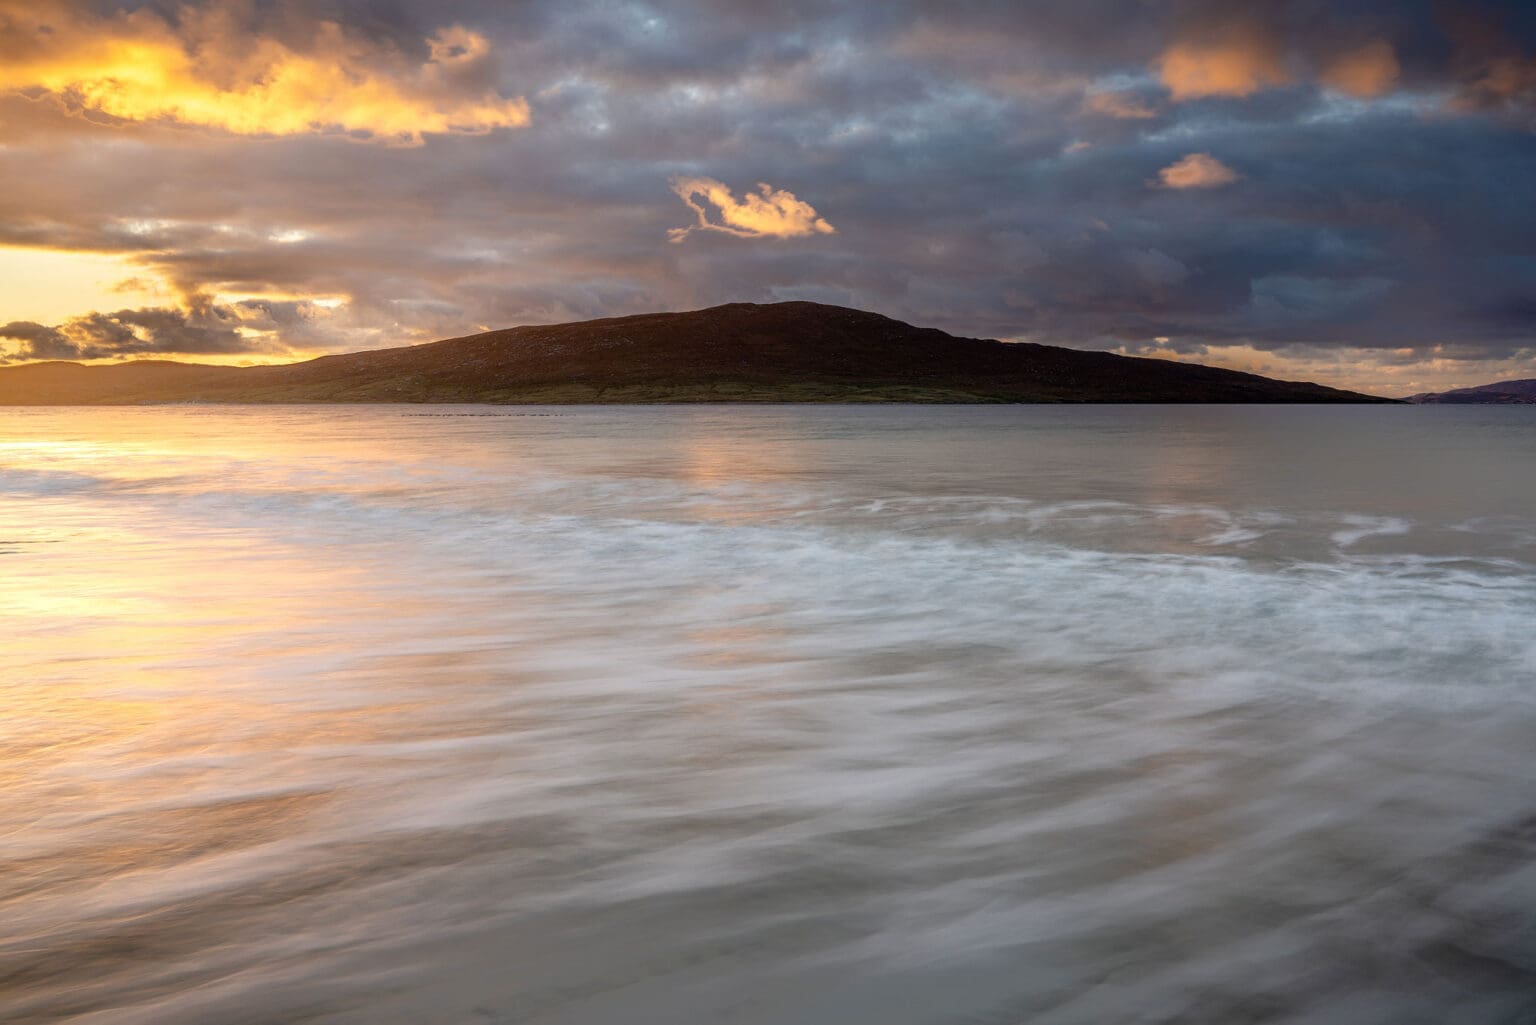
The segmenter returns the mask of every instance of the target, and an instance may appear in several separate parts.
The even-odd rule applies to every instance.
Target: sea
[[[1536,406],[418,406],[0,408],[0,1022],[87,1025],[1099,1025],[1132,1023],[1466,1025],[1536,1022]]]

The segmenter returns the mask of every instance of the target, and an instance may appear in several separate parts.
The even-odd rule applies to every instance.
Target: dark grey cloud
[[[1510,358],[1531,350],[1536,326],[1536,7],[1521,3],[1402,0],[1142,3],[1138,0],[986,3],[697,0],[657,3],[324,0],[231,4],[228,24],[301,51],[322,20],[410,63],[429,57],[429,39],[455,25],[486,38],[492,50],[462,70],[456,93],[526,97],[531,124],[472,137],[428,133],[418,148],[393,148],[332,137],[243,138],[166,123],[96,123],[43,97],[0,97],[0,243],[121,252],[186,296],[233,296],[202,310],[188,303],[185,328],[108,314],[98,333],[14,338],[29,351],[234,352],[260,345],[309,350],[394,344],[495,326],[752,300],[811,298],[857,305],[965,334],[1194,355],[1234,344],[1270,351],[1368,350],[1385,364],[1406,349],[1440,358]],[[667,185],[676,175],[708,176],[743,194],[765,181],[809,204],[838,231],[809,238],[737,238],[701,231],[672,246],[666,234],[691,216]],[[1157,188],[1160,169],[1205,152],[1241,176],[1218,189]],[[1172,82],[1167,55],[1186,52],[1215,85],[1194,96]],[[148,5],[174,23],[182,4]]]
[[[22,343],[15,355],[18,359],[37,360],[77,359],[82,357],[81,348],[56,328],[29,321],[14,321],[0,327],[0,338]]]
[[[238,311],[197,298],[190,309],[164,308],[125,309],[110,313],[95,312],[70,319],[56,327],[29,322],[12,322],[0,327],[0,338],[19,343],[3,356],[12,361],[60,359],[72,360],[154,355],[240,355],[265,351],[271,347],[240,332],[244,319]]]

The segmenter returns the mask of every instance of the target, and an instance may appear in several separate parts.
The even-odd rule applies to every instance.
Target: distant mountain
[[[1414,403],[1443,404],[1536,404],[1536,379],[1521,379],[1435,393],[1424,393],[1412,396],[1407,401]]]
[[[371,402],[620,403],[669,402],[1279,402],[1336,403],[1393,401],[1306,383],[1287,382],[1199,365],[1046,346],[955,337],[863,311],[805,302],[767,304],[735,303],[694,312],[649,314],[549,326],[528,326],[406,347],[330,356],[283,366],[236,368],[152,361],[99,365],[51,362],[0,367],[0,404],[66,404]]]

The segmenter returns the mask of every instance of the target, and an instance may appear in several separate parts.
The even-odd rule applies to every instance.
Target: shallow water
[[[1530,1022],[1536,996],[1536,407],[868,407],[498,408],[494,407],[0,409],[0,1020],[84,1023],[776,1023]]]

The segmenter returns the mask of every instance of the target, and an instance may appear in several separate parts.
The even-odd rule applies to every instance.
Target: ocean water
[[[0,409],[0,1021],[102,1025],[577,1023],[581,1025],[1076,1023],[1531,1023],[1536,1008],[1536,407],[735,407],[410,407]]]

